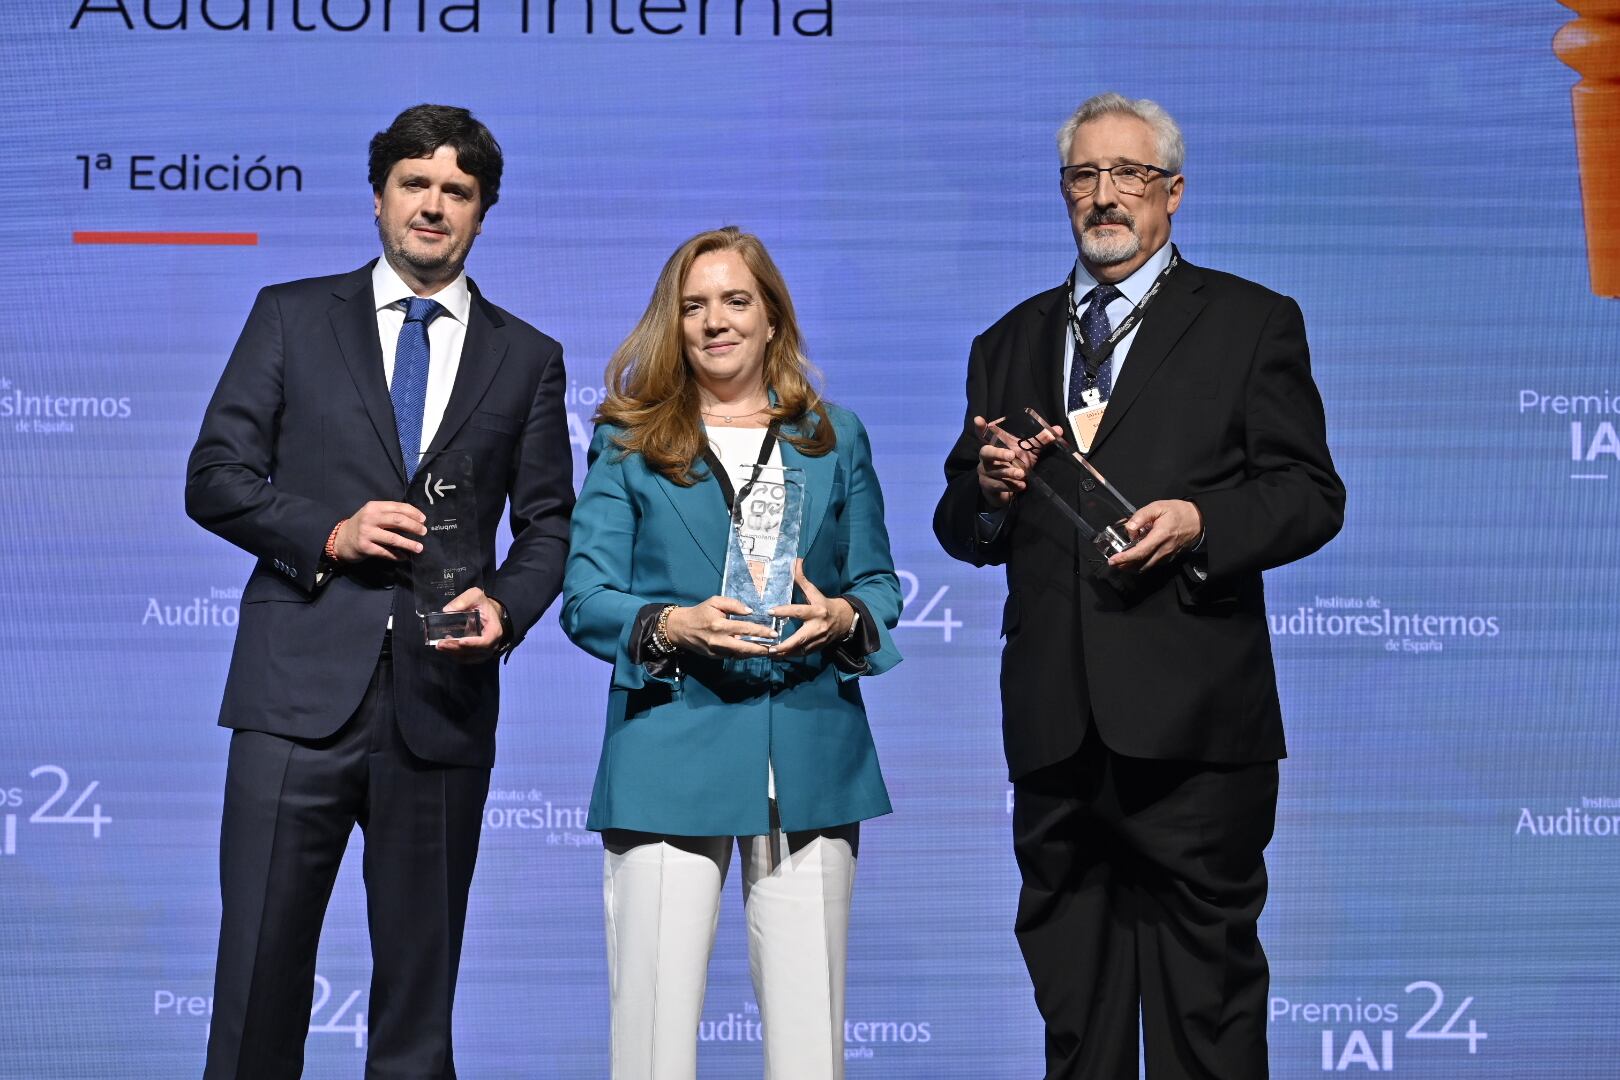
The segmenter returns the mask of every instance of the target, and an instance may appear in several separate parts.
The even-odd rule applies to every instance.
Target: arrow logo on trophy
[[[436,498],[443,498],[446,493],[457,489],[457,485],[448,483],[441,477],[436,480],[430,472],[423,488],[431,506],[436,504]]]

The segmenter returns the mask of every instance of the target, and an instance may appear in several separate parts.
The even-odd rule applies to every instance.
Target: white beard
[[[1129,260],[1139,252],[1141,245],[1140,237],[1128,226],[1128,232],[1122,237],[1100,236],[1088,230],[1082,234],[1081,250],[1086,260],[1094,265],[1101,266],[1113,265]]]

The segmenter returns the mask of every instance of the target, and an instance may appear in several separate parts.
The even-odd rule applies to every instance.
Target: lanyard
[[[741,509],[758,477],[757,469],[767,463],[778,440],[780,420],[773,420],[766,431],[755,466],[755,475],[749,479],[740,492],[734,492],[728,473],[709,443],[705,442],[702,455],[710,470],[720,486],[731,516],[735,519],[740,515]]]
[[[1179,264],[1179,254],[1173,246],[1169,262],[1156,278],[1143,297],[1120,322],[1094,352],[1086,347],[1082,337],[1080,320],[1075,301],[1075,277],[1076,271],[1072,270],[1067,280],[1066,292],[1068,307],[1068,320],[1077,359],[1082,363],[1086,383],[1095,383],[1099,371],[1111,356],[1118,344],[1139,325],[1145,311],[1156,297],[1168,276]]]

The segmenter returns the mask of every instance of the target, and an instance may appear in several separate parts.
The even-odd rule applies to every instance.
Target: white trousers
[[[698,1034],[721,894],[731,859],[733,837],[679,837],[609,829],[604,835],[604,898],[611,1005],[612,1080],[696,1080]],[[762,1016],[765,1080],[841,1080],[844,1076],[844,991],[849,914],[858,842],[858,823],[827,830],[735,838],[744,859],[743,889],[753,985]]]

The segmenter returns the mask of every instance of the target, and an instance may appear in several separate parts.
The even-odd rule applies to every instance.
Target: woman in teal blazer
[[[588,825],[603,832],[615,1080],[695,1077],[697,1030],[720,896],[735,838],[742,851],[752,970],[765,1029],[766,1076],[775,1080],[842,1078],[844,949],[860,821],[890,811],[860,691],[860,678],[885,671],[900,660],[891,636],[902,606],[867,435],[855,414],[822,401],[813,389],[787,286],[758,239],[730,228],[698,235],[681,246],[665,265],[645,315],[614,356],[573,524],[561,625],[575,644],[612,665],[605,733]],[[805,486],[796,602],[773,611],[787,620],[781,634],[740,618],[749,608],[720,593],[734,495],[758,461],[802,471]]]

